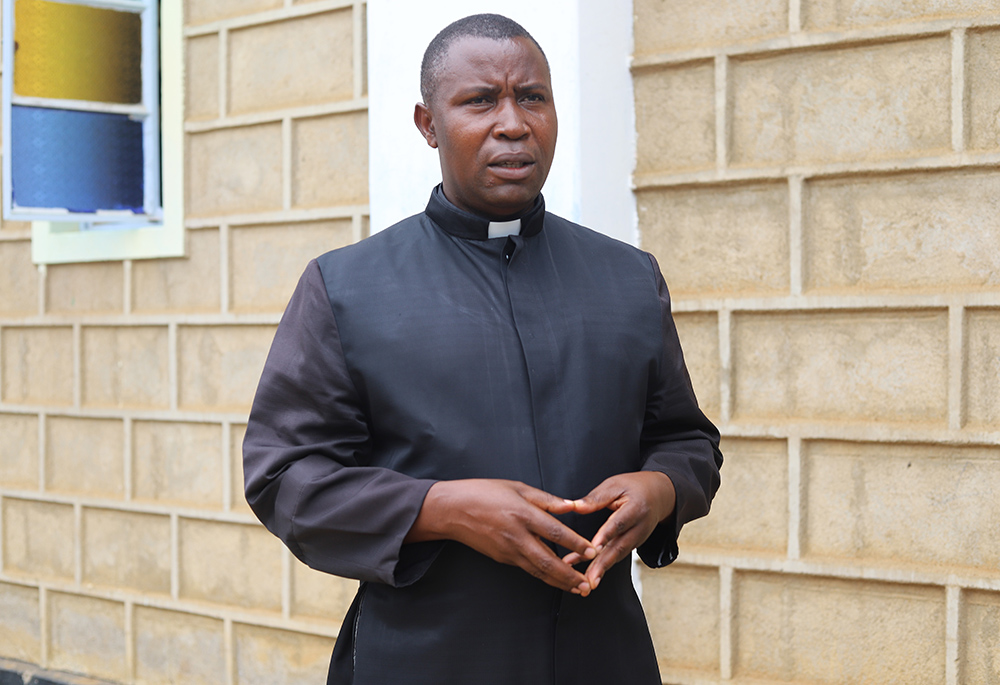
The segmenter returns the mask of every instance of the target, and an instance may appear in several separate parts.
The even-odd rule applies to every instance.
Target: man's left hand
[[[585,573],[592,589],[596,589],[606,571],[623,559],[647,539],[657,525],[673,512],[676,502],[676,494],[672,481],[663,473],[651,471],[641,471],[621,474],[608,478],[581,499],[573,501],[573,511],[582,514],[590,514],[607,508],[613,512],[591,541],[598,552]],[[563,558],[565,562],[572,565],[584,561],[583,557],[574,552]]]

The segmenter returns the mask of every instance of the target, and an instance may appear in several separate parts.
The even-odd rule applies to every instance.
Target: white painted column
[[[412,122],[413,104],[419,101],[419,67],[424,49],[437,32],[459,17],[481,12],[496,12],[512,18],[526,28],[543,47],[550,64],[559,123],[559,135],[554,163],[543,191],[549,211],[635,245],[638,233],[634,197],[630,188],[635,156],[634,108],[629,60],[632,49],[632,2],[597,0],[422,0],[368,0],[369,184],[372,233],[423,210],[433,186],[441,181],[437,152],[427,146]]]

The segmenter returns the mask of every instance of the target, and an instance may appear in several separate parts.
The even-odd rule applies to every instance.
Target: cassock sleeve
[[[673,514],[658,526],[650,536],[637,550],[642,561],[652,568],[666,566],[678,557],[677,539],[683,524],[707,514],[712,500],[720,484],[719,470],[723,462],[718,431],[699,409],[683,357],[675,325],[671,314],[669,294],[656,260],[649,254],[655,276],[660,308],[662,339],[662,355],[659,365],[651,371],[640,447],[643,469],[662,472],[670,478],[676,490],[676,506]]]
[[[255,395],[243,445],[245,490],[248,503],[262,523],[285,543],[295,556],[314,569],[342,576],[400,586],[414,583],[429,567],[441,546],[433,543],[402,544],[433,481],[415,479],[385,468],[365,466],[371,445],[369,423],[347,368],[336,322],[318,264],[314,259],[306,268],[280,322]]]

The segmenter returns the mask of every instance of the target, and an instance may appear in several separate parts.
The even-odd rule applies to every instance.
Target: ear
[[[437,141],[432,114],[429,108],[423,103],[418,102],[415,106],[414,113],[414,123],[431,148],[437,148]]]

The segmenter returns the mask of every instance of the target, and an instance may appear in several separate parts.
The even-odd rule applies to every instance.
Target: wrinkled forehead
[[[438,87],[461,87],[483,81],[492,83],[501,80],[513,83],[540,83],[551,88],[551,78],[548,65],[543,54],[530,39],[519,37],[506,39],[496,39],[473,36],[463,36],[455,40],[450,46],[442,61],[438,76]]]

